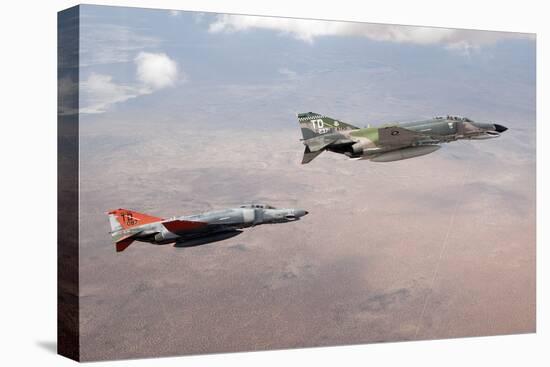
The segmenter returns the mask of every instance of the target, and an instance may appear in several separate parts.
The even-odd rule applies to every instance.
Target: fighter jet
[[[302,209],[278,209],[272,206],[264,204],[245,204],[240,207],[208,212],[194,215],[175,217],[165,219],[125,209],[112,210],[108,212],[111,229],[110,233],[115,243],[116,252],[122,252],[135,241],[147,242],[154,244],[164,244],[173,243],[184,246],[188,242],[199,239],[204,243],[219,240],[219,234],[232,236],[240,233],[240,229],[263,224],[294,222],[309,213]]]
[[[346,155],[350,158],[380,162],[387,162],[401,160],[421,156],[434,152],[440,148],[440,144],[461,139],[473,139],[477,140],[497,138],[502,133],[508,129],[504,126],[492,123],[476,122],[468,118],[455,116],[437,117],[427,120],[403,123],[393,123],[375,127],[359,128],[353,125],[313,112],[297,114],[303,137],[305,148],[302,164],[307,164],[324,151],[329,151]]]

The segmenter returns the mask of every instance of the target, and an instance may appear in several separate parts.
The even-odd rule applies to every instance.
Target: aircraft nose
[[[494,124],[494,128],[496,132],[500,133],[505,132],[505,131],[509,129],[508,128],[502,125],[496,124]]]
[[[309,212],[305,210],[301,209],[297,209],[296,211],[295,209],[295,213],[296,217],[301,217],[307,215]]]

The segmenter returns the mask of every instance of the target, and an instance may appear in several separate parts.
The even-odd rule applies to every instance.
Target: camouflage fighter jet
[[[312,112],[297,114],[303,137],[305,148],[302,164],[309,163],[325,150],[346,155],[350,158],[363,159],[379,162],[387,162],[401,160],[421,156],[434,152],[440,148],[440,144],[461,139],[472,139],[479,140],[499,137],[507,128],[499,124],[475,122],[468,118],[451,116],[441,117],[421,121],[402,123],[394,123],[375,127],[359,128],[348,123]]]
[[[281,223],[296,221],[309,213],[302,209],[277,209],[272,206],[263,204],[247,204],[236,208],[213,211],[195,215],[175,217],[165,219],[124,209],[117,209],[108,212],[112,235],[117,252],[123,251],[134,241],[148,242],[154,244],[163,244],[174,243],[185,248],[187,242],[196,244],[195,240],[199,239],[204,243],[220,240],[220,233],[223,239],[239,234],[241,229],[262,224]]]

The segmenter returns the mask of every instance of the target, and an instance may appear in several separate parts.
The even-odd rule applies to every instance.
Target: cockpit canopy
[[[267,204],[252,203],[250,204],[245,204],[240,206],[240,208],[248,208],[255,209],[253,208],[268,209],[276,209],[276,208],[272,206]]]
[[[447,119],[445,120],[461,121],[468,122],[472,122],[474,121],[466,117],[456,116],[447,115],[446,117],[438,116],[434,118],[437,120],[442,120]]]

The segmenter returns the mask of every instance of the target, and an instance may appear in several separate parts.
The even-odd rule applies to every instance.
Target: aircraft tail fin
[[[320,135],[337,131],[358,129],[358,128],[350,124],[313,112],[307,112],[303,113],[298,113],[297,116],[301,129],[304,140],[310,139]]]
[[[120,208],[118,209],[109,211],[108,214],[112,232],[128,229],[150,223],[161,221],[164,219],[157,217],[145,214],[130,210]]]
[[[143,231],[138,227],[145,224],[157,222],[164,219],[133,211],[119,208],[119,209],[109,211],[108,214],[111,230],[111,235],[115,243],[115,247],[117,252],[123,251],[135,241],[137,236]]]

